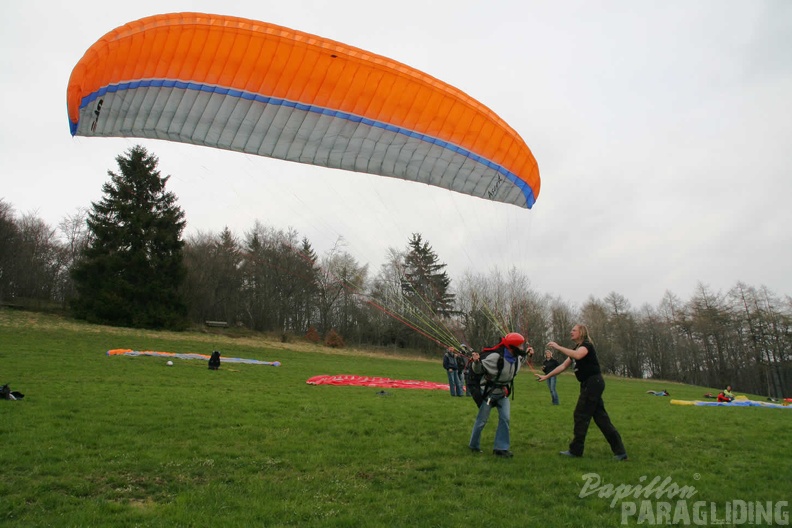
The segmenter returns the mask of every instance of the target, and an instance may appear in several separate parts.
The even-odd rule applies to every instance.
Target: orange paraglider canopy
[[[139,137],[183,142],[333,168],[370,173],[424,183],[489,200],[531,208],[539,194],[540,180],[536,159],[518,133],[491,110],[462,91],[407,65],[339,42],[268,23],[221,15],[194,13],[174,13],[143,18],[110,31],[89,48],[72,71],[67,90],[67,108],[72,136]]]

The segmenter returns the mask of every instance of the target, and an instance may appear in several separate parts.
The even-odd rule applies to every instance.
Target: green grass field
[[[440,359],[430,361],[355,351],[332,351],[321,347],[199,333],[166,333],[94,326],[34,313],[0,310],[0,381],[25,394],[23,401],[0,401],[0,526],[125,526],[166,527],[241,526],[458,527],[476,525],[597,527],[601,526],[671,524],[713,525],[741,507],[750,508],[750,518],[732,517],[724,525],[768,525],[764,509],[771,507],[771,523],[790,522],[788,501],[792,501],[792,409],[686,407],[670,405],[670,398],[647,396],[646,389],[667,389],[675,399],[696,399],[715,389],[608,377],[604,402],[628,449],[629,462],[615,463],[604,439],[592,423],[584,459],[567,459],[558,455],[570,439],[577,384],[570,374],[559,379],[560,406],[551,406],[548,390],[526,370],[518,377],[512,409],[512,460],[496,459],[491,453],[496,413],[484,431],[484,454],[471,454],[466,447],[477,408],[469,398],[451,398],[447,391],[382,389],[307,385],[304,381],[317,374],[353,374],[446,382]],[[112,348],[208,353],[217,348],[226,356],[283,362],[281,367],[224,363],[219,371],[209,371],[204,361],[177,360],[168,368],[165,359],[146,357],[108,357],[105,352]],[[656,478],[667,485],[650,497],[613,498],[614,491],[627,492]]]

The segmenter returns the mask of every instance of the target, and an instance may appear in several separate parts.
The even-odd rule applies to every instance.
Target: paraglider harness
[[[469,359],[465,375],[465,381],[469,391],[474,401],[479,409],[484,402],[491,404],[490,396],[495,388],[501,388],[503,392],[504,397],[514,397],[514,378],[505,383],[494,381],[499,379],[504,367],[505,360],[504,356],[505,350],[508,345],[499,344],[498,346],[482,349],[480,356],[480,361],[482,361],[491,354],[498,354],[497,367],[497,371],[494,376],[488,373],[486,369],[482,365],[482,373],[475,373],[472,367],[472,359]],[[512,349],[511,351],[515,356],[515,360],[519,361],[518,356],[522,355],[518,350]],[[483,377],[486,380],[483,388],[481,382]]]

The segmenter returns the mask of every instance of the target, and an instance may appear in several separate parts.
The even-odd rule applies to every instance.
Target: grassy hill
[[[701,524],[749,525],[767,524],[767,508],[773,524],[789,518],[792,483],[792,409],[683,407],[670,405],[670,399],[645,394],[646,389],[667,389],[675,399],[696,399],[715,389],[654,381],[606,378],[605,405],[624,439],[631,460],[615,463],[604,439],[592,423],[585,458],[570,460],[557,455],[568,446],[578,385],[571,375],[562,375],[558,385],[562,405],[552,407],[548,390],[527,371],[518,376],[512,408],[512,460],[497,459],[490,454],[496,414],[483,433],[484,454],[474,455],[466,448],[476,409],[470,398],[451,398],[447,391],[382,389],[359,387],[308,386],[304,381],[317,374],[352,374],[446,382],[440,362],[365,351],[333,350],[305,343],[284,343],[255,336],[231,337],[216,334],[156,332],[103,327],[22,311],[0,310],[0,381],[25,394],[21,402],[0,401],[0,526],[369,526],[374,527],[491,525],[592,527],[643,524]],[[280,367],[224,363],[219,371],[209,371],[204,361],[178,360],[168,368],[165,359],[146,357],[109,357],[104,352],[114,348],[205,353],[220,349],[224,355],[282,362]]]

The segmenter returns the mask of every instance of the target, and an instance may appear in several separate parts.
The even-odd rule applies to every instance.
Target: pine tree
[[[319,273],[319,268],[318,264],[319,258],[307,237],[303,237],[299,250],[300,260],[295,263],[295,273],[302,279],[300,290],[297,294],[295,300],[295,331],[299,331],[313,322],[312,318],[315,311],[315,305],[318,287],[317,286],[317,277]]]
[[[103,198],[97,203],[93,203],[87,221],[90,241],[73,273],[78,295],[73,305],[76,316],[94,322],[122,326],[153,328],[181,328],[185,323],[186,309],[180,294],[180,288],[186,274],[183,262],[183,242],[181,235],[185,226],[184,213],[176,204],[176,195],[164,190],[169,177],[162,177],[157,169],[158,159],[139,144],[116,158],[121,173],[107,172],[111,180],[102,186]]]
[[[219,320],[235,324],[240,319],[239,306],[239,301],[242,278],[240,270],[242,260],[241,249],[237,239],[226,226],[213,245],[212,254],[216,276],[214,278],[214,298],[213,317],[219,317]]]
[[[19,278],[19,263],[15,256],[19,253],[21,244],[21,235],[11,206],[0,197],[0,301],[11,301],[17,294],[17,285]]]
[[[450,292],[451,280],[444,269],[446,265],[439,262],[437,255],[429,244],[423,240],[421,234],[413,233],[408,245],[408,251],[405,257],[405,270],[402,279],[402,292],[405,297],[411,300],[412,305],[421,312],[444,317],[448,317],[453,313],[455,296]]]

